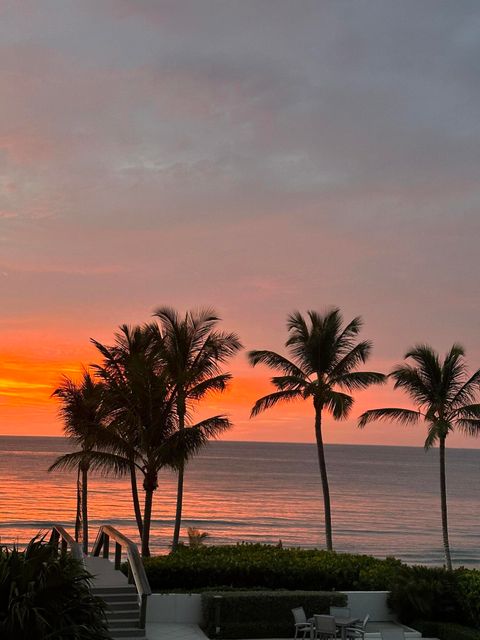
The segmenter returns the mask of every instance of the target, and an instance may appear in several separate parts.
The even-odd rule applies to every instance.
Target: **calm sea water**
[[[324,544],[321,490],[314,445],[299,444],[214,442],[187,469],[183,527],[194,526],[209,533],[211,543],[222,544],[242,541],[276,543],[281,539],[284,545],[322,548]],[[326,451],[331,488],[335,548],[339,551],[366,553],[381,557],[393,555],[411,563],[442,564],[439,499],[438,453],[417,448],[329,445]],[[23,543],[54,520],[73,530],[75,514],[75,474],[48,473],[47,469],[56,457],[70,449],[64,438],[0,437],[0,541],[4,544]],[[455,562],[467,566],[480,566],[480,450],[451,449],[448,453],[448,484],[451,545]],[[137,541],[128,480],[94,476],[90,483],[91,538],[100,524],[109,522]],[[152,528],[152,552],[166,551],[171,541],[175,500],[175,477],[170,472],[163,472],[155,498]]]

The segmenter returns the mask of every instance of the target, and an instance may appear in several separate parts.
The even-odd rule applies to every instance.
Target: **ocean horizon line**
[[[238,440],[217,439],[209,441],[213,444],[218,443],[240,444],[290,445],[316,446],[316,442],[312,440],[311,442],[286,441],[264,440]],[[330,447],[361,447],[380,448],[417,449],[424,449],[424,446],[420,445],[389,444],[359,443],[334,443],[324,442],[325,446]],[[32,434],[0,434],[0,438],[34,438],[58,440],[69,440],[65,435]],[[448,450],[465,451],[480,451],[480,447],[467,447],[449,446]]]

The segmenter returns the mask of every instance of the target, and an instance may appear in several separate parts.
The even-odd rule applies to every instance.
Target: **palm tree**
[[[79,384],[64,376],[60,385],[52,394],[61,400],[60,414],[64,423],[64,432],[70,440],[76,443],[81,448],[75,457],[75,465],[77,469],[77,510],[75,531],[76,541],[80,536],[80,521],[81,523],[83,551],[87,554],[88,548],[88,474],[90,467],[91,453],[98,444],[99,436],[104,417],[104,410],[102,400],[102,386],[85,370]],[[57,458],[49,468],[49,472],[65,467],[65,463],[72,458],[70,453]]]
[[[107,470],[115,458],[118,472],[128,472],[132,466],[143,475],[143,487],[145,495],[141,534],[143,556],[150,555],[149,545],[154,491],[158,488],[158,477],[160,470],[166,467],[177,469],[212,437],[216,437],[231,425],[225,416],[213,416],[193,425],[187,424],[181,431],[178,427],[178,417],[175,410],[177,402],[176,385],[171,379],[162,359],[163,352],[162,339],[156,324],[130,328],[124,325],[116,335],[115,345],[110,348],[93,341],[104,357],[102,364],[95,367],[105,386],[105,402],[109,409],[108,429],[111,439],[105,451],[98,451],[92,457],[92,465]]]
[[[196,311],[187,311],[181,319],[175,310],[169,307],[159,307],[154,314],[159,320],[162,351],[162,357],[170,379],[175,388],[177,417],[179,430],[185,429],[185,422],[191,403],[198,402],[208,394],[214,392],[224,392],[231,377],[230,373],[222,373],[221,366],[242,347],[237,334],[218,331],[216,327],[220,319],[212,309],[203,309]],[[181,461],[178,470],[177,501],[172,550],[176,549],[179,541],[182,513],[185,463]]]
[[[334,420],[340,420],[348,417],[354,402],[352,396],[344,392],[367,388],[373,384],[381,384],[386,380],[382,373],[354,371],[360,364],[366,362],[371,352],[371,343],[367,341],[356,342],[356,338],[362,326],[362,318],[356,317],[342,329],[343,320],[339,309],[335,308],[321,314],[311,310],[307,312],[308,320],[297,311],[289,315],[287,322],[289,337],[285,344],[291,359],[268,350],[252,351],[248,355],[252,366],[264,364],[282,374],[273,377],[271,381],[277,390],[257,400],[251,412],[252,417],[278,404],[300,399],[312,401],[315,414],[315,432],[319,467],[323,491],[327,550],[333,550],[330,497],[322,433],[322,419],[325,410],[332,414]]]
[[[358,425],[362,428],[370,422],[378,420],[393,420],[405,425],[416,424],[422,419],[426,424],[428,431],[424,446],[426,451],[439,442],[441,512],[443,541],[446,565],[448,569],[452,569],[448,530],[445,453],[447,436],[456,429],[467,435],[476,436],[480,435],[480,404],[475,403],[476,396],[480,388],[480,368],[469,377],[465,359],[464,349],[455,343],[442,361],[436,351],[428,345],[417,345],[405,354],[405,359],[410,359],[414,362],[396,366],[389,375],[395,380],[394,388],[405,390],[417,409],[392,408],[374,409],[364,412],[360,417]]]

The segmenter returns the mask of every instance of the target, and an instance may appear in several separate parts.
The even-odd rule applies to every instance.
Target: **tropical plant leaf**
[[[391,420],[400,422],[402,424],[407,425],[416,424],[423,415],[418,411],[400,408],[381,408],[379,409],[374,409],[364,412],[359,418],[358,426],[361,428],[365,427],[368,423],[376,421],[386,421]]]
[[[279,403],[284,402],[289,402],[304,398],[300,390],[285,390],[283,391],[279,391],[265,396],[257,400],[251,411],[251,418],[266,410],[273,407]]]

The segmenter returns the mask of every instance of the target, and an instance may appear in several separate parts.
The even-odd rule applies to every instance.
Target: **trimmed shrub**
[[[209,546],[194,548],[184,547],[169,555],[145,559],[144,564],[152,589],[156,591],[222,589],[243,589],[334,590],[388,590],[403,564],[395,559],[380,560],[369,556],[345,554],[315,550],[291,549],[259,544],[240,544],[233,546]]]
[[[388,604],[397,615],[401,622],[408,625],[415,619],[422,619],[449,622],[458,621],[458,614],[462,607],[458,590],[456,574],[440,568],[431,568],[419,566],[403,567],[392,583],[388,600]]]
[[[202,605],[204,624],[204,630],[210,638],[226,638],[230,639],[247,638],[282,638],[293,637],[293,619],[291,608],[303,606],[308,617],[318,613],[328,613],[330,606],[346,606],[347,598],[345,594],[333,592],[289,591],[257,591],[253,592],[211,592],[202,594]]]
[[[457,624],[436,622],[416,621],[413,624],[414,628],[421,632],[423,636],[435,637],[441,640],[480,640],[480,631],[476,629]]]
[[[463,620],[476,627],[480,627],[480,571],[476,570],[460,569],[455,571],[459,595],[459,599],[462,604]]]

